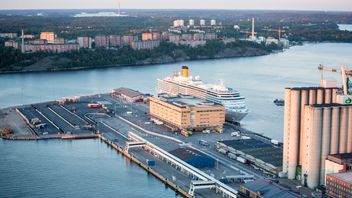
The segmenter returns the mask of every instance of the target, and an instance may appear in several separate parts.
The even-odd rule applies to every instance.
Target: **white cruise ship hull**
[[[225,118],[225,120],[231,122],[236,123],[240,123],[240,121],[249,113],[247,112],[238,112],[230,111],[226,111]]]

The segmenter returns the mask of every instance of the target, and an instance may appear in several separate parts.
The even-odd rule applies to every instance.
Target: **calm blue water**
[[[342,30],[352,31],[352,24],[338,24],[339,29]]]
[[[77,198],[98,197],[119,197],[123,198],[146,197],[154,198],[175,197],[175,192],[170,189],[166,189],[164,185],[135,164],[131,163],[99,140],[85,140],[63,141],[58,140],[44,141],[8,141],[0,140],[0,149],[1,153],[0,168],[0,197],[34,197],[38,198],[57,197],[73,197]]]
[[[283,98],[285,87],[294,86],[305,86],[318,85],[320,81],[320,74],[317,69],[318,64],[322,64],[338,68],[342,64],[351,65],[352,44],[322,43],[324,44],[308,44],[293,47],[282,53],[272,54],[267,56],[216,60],[194,61],[161,65],[113,68],[50,73],[33,73],[0,75],[0,107],[31,103],[57,99],[66,96],[84,95],[108,92],[114,88],[122,86],[130,87],[144,92],[155,93],[156,78],[163,78],[176,70],[180,70],[181,65],[189,65],[191,75],[200,75],[203,80],[210,82],[217,82],[220,78],[229,86],[239,90],[246,98],[250,113],[242,123],[245,127],[282,141],[283,121],[283,108],[275,106],[272,101],[277,98]],[[337,74],[331,76],[340,80]]]

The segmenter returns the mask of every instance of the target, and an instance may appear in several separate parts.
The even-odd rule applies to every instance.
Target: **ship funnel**
[[[188,75],[188,67],[186,66],[182,66],[182,77],[186,77],[187,79]]]

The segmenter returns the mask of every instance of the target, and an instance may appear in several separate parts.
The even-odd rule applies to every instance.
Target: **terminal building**
[[[206,129],[215,129],[219,127],[222,128],[225,121],[225,108],[221,105],[210,102],[204,101],[195,97],[186,95],[172,96],[165,94],[160,94],[159,98],[149,97],[150,105],[150,114],[152,118],[162,121],[165,125],[174,130],[185,129],[193,130],[198,131]]]
[[[259,179],[252,182],[247,183],[240,186],[240,190],[239,195],[240,193],[241,197],[248,198],[297,198],[301,197],[300,195],[289,190],[269,180],[261,179]]]
[[[143,100],[143,94],[137,91],[128,88],[120,87],[122,88],[113,89],[110,95],[115,98],[129,102],[142,102]]]
[[[238,160],[237,157],[245,159],[248,163],[257,167],[265,172],[276,175],[281,171],[282,163],[282,149],[277,147],[270,143],[268,143],[254,139],[239,139],[237,140],[226,140],[217,142],[217,149],[225,154],[227,154],[230,158]]]
[[[352,106],[339,101],[340,92],[339,88],[333,86],[331,87],[319,87],[297,88],[286,88],[285,93],[284,133],[283,171],[287,175],[288,179],[300,179],[304,185],[310,188],[315,188],[325,183],[325,161],[330,154],[351,153],[352,151],[352,115]]]

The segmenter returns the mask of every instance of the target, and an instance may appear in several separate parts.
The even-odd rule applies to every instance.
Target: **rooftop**
[[[254,139],[240,139],[238,140],[229,140],[219,141],[222,143],[228,146],[254,157],[254,158],[259,159],[267,163],[277,167],[281,167],[282,166],[282,162],[283,150],[279,148],[273,146],[272,144],[261,141]]]
[[[221,106],[221,105],[206,101],[200,99],[192,96],[186,95],[171,96],[166,94],[163,94],[159,95],[159,98],[164,101],[177,106],[182,107],[190,106],[191,107],[208,107],[217,106]]]
[[[189,148],[180,148],[170,151],[170,153],[183,160],[186,161],[195,157],[203,157],[210,158],[210,157],[196,150]]]
[[[142,95],[143,95],[143,94],[137,91],[127,88],[122,87],[120,88],[115,89],[114,88],[113,93],[118,94],[124,95],[131,98],[136,97]]]
[[[263,179],[259,179],[252,182],[251,182],[241,185],[245,188],[253,192],[257,192],[260,193],[261,196],[267,198],[297,198],[301,196],[271,181]]]
[[[347,183],[352,184],[352,172],[346,172],[344,173],[340,173],[328,174],[328,176],[330,176],[340,180]]]

